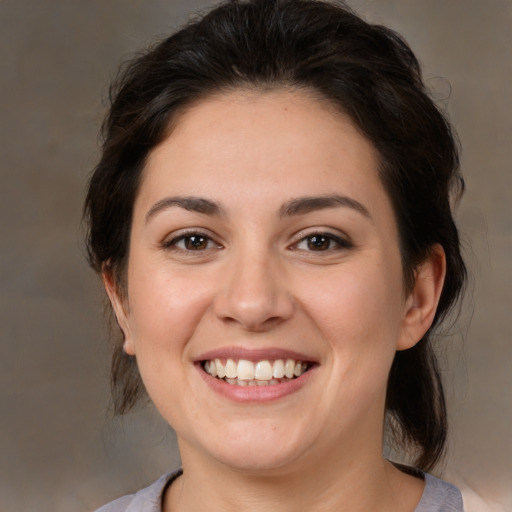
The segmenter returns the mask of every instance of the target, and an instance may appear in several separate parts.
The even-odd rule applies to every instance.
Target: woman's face
[[[171,135],[150,153],[134,208],[125,298],[114,298],[116,313],[126,335],[125,350],[136,357],[145,385],[157,408],[177,433],[184,462],[193,457],[248,470],[287,468],[351,455],[380,452],[386,381],[395,351],[413,344],[407,325],[411,299],[405,296],[397,231],[391,204],[377,175],[377,153],[349,120],[303,92],[231,92],[205,100],[182,115]],[[218,377],[227,372],[230,382]]]

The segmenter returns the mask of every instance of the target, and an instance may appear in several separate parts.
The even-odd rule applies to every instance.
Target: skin
[[[136,356],[146,388],[159,411],[177,433],[184,473],[165,494],[164,510],[232,510],[413,511],[421,496],[424,483],[399,471],[381,457],[386,383],[395,351],[413,347],[432,322],[444,279],[445,265],[442,248],[434,247],[428,260],[417,270],[414,288],[405,293],[396,222],[390,201],[377,175],[378,154],[347,118],[304,92],[283,90],[268,92],[242,91],[223,94],[204,100],[181,115],[169,137],[151,152],[135,203],[127,275],[127,294],[117,292],[114,277],[105,272],[105,284],[126,339],[125,352]],[[213,390],[196,363],[203,353],[224,348],[269,351],[280,349],[300,352],[316,365],[298,390],[274,400],[236,401]],[[290,202],[304,197],[333,197],[346,198],[337,203],[290,211]],[[197,204],[183,203],[182,198],[202,198],[219,206],[219,212],[197,211]],[[191,236],[203,237],[198,250],[193,248]],[[313,235],[325,236],[319,248],[314,242]]]

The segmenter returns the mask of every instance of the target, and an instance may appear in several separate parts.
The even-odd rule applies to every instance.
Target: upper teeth
[[[237,361],[233,359],[228,359],[224,362],[220,359],[216,358],[205,362],[204,367],[205,371],[214,377],[249,381],[253,380],[268,381],[275,379],[299,377],[308,369],[308,363],[291,359],[284,360],[278,359],[273,361],[265,360],[254,362],[247,360],[241,359]]]

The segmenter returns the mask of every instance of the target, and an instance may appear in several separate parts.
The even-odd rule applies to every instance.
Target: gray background
[[[181,23],[206,2],[166,0],[0,0],[0,511],[87,511],[121,494],[140,488],[179,463],[172,433],[150,408],[129,416],[123,421],[109,419],[107,329],[102,313],[103,297],[97,280],[86,266],[81,239],[81,205],[87,177],[98,156],[97,134],[103,111],[101,99],[121,59]],[[512,414],[512,321],[512,194],[512,94],[512,3],[508,0],[352,0],[351,5],[370,20],[387,24],[403,34],[420,57],[429,84],[439,103],[447,107],[463,145],[463,166],[468,188],[458,213],[472,279],[459,324],[452,329],[442,355],[452,418],[451,446],[444,474],[463,488],[469,510],[512,510],[512,444],[510,433]]]

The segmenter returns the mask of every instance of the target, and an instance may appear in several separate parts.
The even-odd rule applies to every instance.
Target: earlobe
[[[428,256],[425,260],[417,269],[415,273],[415,280],[413,288],[405,303],[405,309],[401,334],[397,344],[397,350],[405,350],[412,347],[422,338],[433,322],[443,287],[446,271],[446,260],[445,253],[441,245],[436,244],[432,246]]]
[[[135,351],[132,334],[129,323],[129,318],[127,301],[124,293],[120,290],[115,277],[112,271],[105,263],[102,270],[102,278],[105,289],[110,301],[117,323],[123,334],[124,338],[123,349],[129,355],[135,355]]]

